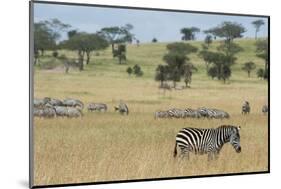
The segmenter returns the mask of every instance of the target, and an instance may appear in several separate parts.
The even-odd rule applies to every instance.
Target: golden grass
[[[108,67],[104,65],[93,64],[93,69],[86,68],[82,73],[71,71],[68,75],[58,71],[35,71],[35,97],[39,98],[47,96],[63,99],[69,97],[81,99],[85,104],[92,102],[102,102],[108,104],[110,110],[105,113],[85,113],[84,117],[76,119],[57,118],[53,119],[34,119],[34,172],[35,185],[41,185],[88,182],[139,179],[229,173],[264,171],[268,170],[268,133],[267,116],[261,114],[261,106],[267,103],[267,83],[256,78],[248,78],[242,73],[234,74],[230,84],[223,84],[218,81],[213,81],[201,74],[194,74],[192,88],[179,91],[167,91],[165,95],[158,88],[158,83],[148,77],[140,78],[130,77],[124,72],[127,66],[121,66],[111,63]],[[201,156],[191,155],[189,160],[178,158],[173,158],[173,149],[177,132],[184,127],[213,128],[223,124],[241,125],[241,140],[242,152],[238,155],[229,144],[224,146],[217,161],[207,162],[207,155]],[[154,120],[153,113],[157,110],[162,110],[174,107],[181,108],[196,108],[202,106],[220,108],[230,113],[231,118],[227,120],[185,119],[170,119]],[[113,111],[113,106],[118,104],[121,98],[129,105],[130,112],[129,116],[122,116]],[[249,100],[252,110],[249,116],[241,116],[241,105],[244,100]],[[152,72],[158,64],[143,66]],[[145,65],[144,54],[141,60]],[[159,44],[156,48],[164,50]],[[155,57],[160,55],[156,53]]]

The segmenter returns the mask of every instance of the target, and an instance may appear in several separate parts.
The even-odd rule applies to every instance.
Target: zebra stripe
[[[189,159],[189,152],[193,152],[196,154],[208,154],[208,160],[212,160],[214,156],[216,159],[218,155],[224,144],[230,142],[230,143],[236,151],[237,153],[241,152],[240,140],[239,127],[228,125],[223,125],[215,129],[210,129],[188,128],[184,128],[180,130],[176,136],[176,141],[174,149],[174,158],[177,154],[177,147],[181,148],[181,154],[186,155]]]

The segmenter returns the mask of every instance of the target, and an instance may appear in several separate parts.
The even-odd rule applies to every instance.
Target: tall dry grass
[[[165,93],[157,88],[158,84],[151,77],[137,78],[128,76],[125,72],[127,66],[120,66],[113,63],[108,65],[97,65],[105,57],[94,57],[93,69],[87,69],[81,73],[72,71],[67,75],[59,71],[49,71],[35,70],[34,77],[35,97],[39,98],[47,96],[63,99],[69,97],[81,99],[85,104],[92,102],[103,102],[109,106],[109,111],[105,113],[85,113],[84,117],[76,119],[57,118],[53,119],[34,119],[34,177],[35,185],[41,185],[88,182],[139,179],[229,173],[264,171],[268,170],[268,133],[267,116],[261,113],[261,108],[267,101],[267,83],[256,78],[247,78],[242,71],[233,76],[230,84],[223,84],[205,77],[203,69],[198,75],[194,74],[192,88],[179,91],[174,91]],[[206,155],[202,156],[191,155],[190,160],[179,158],[173,158],[173,150],[175,143],[175,137],[178,131],[184,127],[213,128],[223,124],[241,125],[242,129],[240,129],[242,152],[238,155],[229,143],[223,147],[218,160],[209,162]],[[231,118],[227,120],[185,119],[154,119],[153,114],[156,110],[163,110],[174,107],[181,108],[197,108],[202,106],[220,108],[230,113]],[[113,106],[118,104],[121,99],[125,101],[129,107],[131,113],[127,116],[122,116],[113,111]],[[245,99],[251,103],[252,113],[246,116],[241,115],[241,105]],[[152,73],[158,64],[143,66]],[[135,56],[141,66],[146,63],[145,57],[139,59]],[[154,47],[163,50],[162,45]],[[129,48],[128,52],[137,50]],[[156,53],[155,57],[161,56]],[[140,52],[136,55],[141,56]]]

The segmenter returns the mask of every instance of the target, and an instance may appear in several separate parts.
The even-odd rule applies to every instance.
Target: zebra
[[[128,115],[129,114],[129,110],[127,105],[123,102],[121,101],[118,106],[116,106],[114,107],[115,111],[119,111],[120,114],[124,115],[124,114]]]
[[[79,108],[72,107],[68,107],[67,110],[67,117],[69,118],[76,117],[74,118],[81,117],[83,116],[82,110]]]
[[[268,113],[268,105],[264,105],[262,108],[262,113],[264,114]]]
[[[197,109],[197,110],[201,117],[209,117],[208,110],[208,109],[204,107],[201,107]]]
[[[61,100],[57,99],[55,99],[51,98],[50,101],[47,102],[53,106],[63,106],[63,102]]]
[[[46,97],[42,99],[37,99],[35,98],[33,102],[35,108],[43,108],[45,105],[46,104],[51,100],[49,97]]]
[[[245,101],[242,106],[242,114],[249,114],[250,112],[250,105],[248,101]]]
[[[168,118],[169,116],[168,112],[166,111],[157,111],[154,113],[154,117],[155,119],[160,118]]]
[[[186,155],[189,160],[189,153],[192,152],[202,155],[204,154],[208,154],[208,161],[214,158],[217,159],[220,151],[225,143],[229,142],[233,147],[237,153],[241,153],[240,138],[240,133],[239,135],[240,126],[236,127],[231,125],[223,125],[216,128],[209,129],[189,128],[184,128],[180,130],[176,136],[176,141],[174,149],[174,157],[178,156],[177,155],[177,147],[181,148],[181,154]]]
[[[169,117],[182,118],[185,116],[185,111],[180,109],[174,108],[172,109],[170,109],[166,112],[168,112]]]
[[[184,118],[189,118],[187,117],[196,118],[200,118],[201,116],[197,110],[189,109],[191,108],[187,108],[183,110],[184,112]]]
[[[83,101],[82,103],[80,100],[74,99],[65,99],[64,101],[63,99],[63,104],[64,106],[73,107],[80,107],[82,110],[84,107]]]
[[[36,108],[36,106],[33,110],[33,115],[36,117],[52,118],[56,117],[56,109],[55,111],[54,107],[50,107],[48,106],[46,107],[40,108]]]
[[[197,110],[202,117],[211,118],[220,119],[218,118],[222,119],[224,118],[228,118],[231,116],[228,113],[222,110],[210,108],[200,107],[202,108],[198,108],[198,110]]]
[[[102,103],[90,103],[87,108],[89,112],[90,111],[105,111],[103,112],[107,111],[107,105]]]

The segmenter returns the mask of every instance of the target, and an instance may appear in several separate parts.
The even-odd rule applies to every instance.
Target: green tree
[[[248,77],[250,77],[251,70],[252,72],[256,67],[255,63],[251,61],[249,62],[247,62],[243,64],[242,70],[246,71],[248,73]]]
[[[228,42],[233,41],[233,39],[238,38],[240,38],[244,36],[242,35],[246,30],[242,25],[235,22],[223,22],[222,24],[218,26],[205,31],[205,33],[209,33],[213,35],[221,38],[225,38],[225,41]]]
[[[200,30],[200,29],[196,27],[191,27],[189,28],[182,28],[180,31],[181,34],[183,34],[182,39],[183,40],[185,41],[190,40],[195,40],[195,34],[201,31]]]
[[[126,61],[126,45],[124,44],[118,44],[117,47],[117,49],[114,49],[113,54],[114,57],[118,57],[118,60],[119,64],[122,64],[122,61]]]
[[[268,50],[268,39],[264,39],[266,40],[260,40],[256,42],[256,56],[264,60],[264,74],[268,75],[267,74],[268,70],[269,59]],[[268,77],[263,77],[266,78]]]
[[[198,56],[204,60],[206,68],[206,71],[208,74],[209,66],[214,60],[216,53],[215,53],[211,51],[207,51],[209,50],[202,48],[204,49],[200,51],[198,55]]]
[[[55,18],[48,20],[44,21],[44,22],[52,31],[55,37],[56,41],[60,39],[61,38],[61,34],[62,32],[66,32],[67,30],[67,29],[71,28],[71,25],[67,24],[66,24],[62,22],[58,19],[56,18]]]
[[[34,24],[34,51],[38,56],[39,58],[39,51],[41,51],[41,54],[43,57],[45,49],[46,50],[50,50],[55,48],[56,44],[56,36],[50,28],[43,22],[39,22]],[[37,61],[37,60],[35,57],[35,65]]]
[[[152,39],[152,43],[157,43],[158,41],[155,37]]]
[[[160,88],[164,87],[163,86],[164,82],[168,80],[168,66],[166,65],[158,65],[156,69],[156,73],[155,78],[156,81],[160,81]]]
[[[84,59],[85,53],[87,56],[87,64],[89,63],[90,59],[90,53],[95,50],[99,50],[104,49],[108,46],[108,44],[105,39],[101,36],[97,34],[90,34],[83,32],[81,32],[76,34],[67,40],[62,42],[61,41],[61,46],[65,48],[70,50],[74,50],[78,52],[78,55],[79,69],[81,72],[84,68]]]
[[[191,62],[189,62],[189,59],[187,55],[191,53],[195,53],[197,50],[197,48],[189,44],[185,43],[172,43],[167,45],[168,53],[163,56],[163,60],[167,63],[168,68],[167,69],[168,73],[167,75],[167,79],[172,81],[174,86],[175,87],[176,87],[176,83],[180,81],[182,77],[184,77],[186,82],[185,81],[186,85],[191,82],[191,78],[192,74],[191,69],[186,69],[190,68]],[[189,64],[188,65],[188,66],[185,65]]]
[[[214,66],[210,67],[212,68],[209,68],[207,72],[208,76],[210,76],[213,80],[216,76],[217,78],[218,73],[218,69]]]
[[[257,41],[257,34],[260,30],[260,27],[265,24],[263,20],[259,19],[252,22],[252,23],[255,28],[255,38]]]
[[[129,24],[124,25],[126,26],[118,27],[119,26],[108,27],[102,28],[101,31],[98,32],[99,34],[104,36],[111,45],[112,49],[113,57],[114,55],[114,46],[115,44],[128,42],[131,43],[135,37],[134,38],[134,34],[131,33],[132,28],[133,30],[133,25]]]
[[[134,65],[133,69],[133,73],[137,76],[139,77],[143,75],[143,71],[142,71],[140,66],[137,64],[135,65]]]
[[[265,74],[264,69],[261,68],[257,70],[257,77],[260,78],[264,79],[265,78]]]

